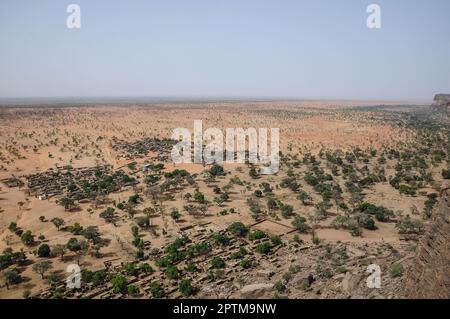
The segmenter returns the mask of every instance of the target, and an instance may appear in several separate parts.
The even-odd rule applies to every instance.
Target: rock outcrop
[[[405,293],[407,298],[422,299],[450,299],[450,187],[442,191],[442,198],[439,206],[433,214],[433,219],[426,233],[419,244],[417,254],[414,261],[414,265],[408,272],[405,287]]]
[[[433,109],[437,111],[450,111],[450,94],[437,94],[436,96],[435,94],[434,100],[432,106]]]
[[[257,284],[253,284],[244,286],[241,290],[241,297],[245,299],[254,299],[261,298],[272,291],[274,285],[270,283],[259,283]]]

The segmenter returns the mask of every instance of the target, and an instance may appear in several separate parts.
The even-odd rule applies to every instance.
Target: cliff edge
[[[439,206],[433,215],[432,222],[421,240],[417,249],[417,253],[413,265],[408,272],[405,284],[405,293],[407,298],[422,299],[450,299],[450,188],[442,190],[442,197]]]

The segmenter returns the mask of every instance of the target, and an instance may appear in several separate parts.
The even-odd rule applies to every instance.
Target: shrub
[[[186,268],[186,271],[189,272],[194,273],[192,272],[197,272],[198,269],[197,268],[195,264],[193,263],[189,263]]]
[[[223,167],[217,164],[215,164],[210,168],[209,173],[214,176],[221,176],[225,175],[225,172]]]
[[[34,237],[31,232],[32,231],[27,231],[21,235],[21,240],[25,245],[30,246],[33,244],[34,244]]]
[[[252,260],[248,258],[246,258],[242,260],[239,264],[242,268],[247,269],[251,268],[252,266],[253,268],[253,264],[254,264]]]
[[[263,254],[267,254],[269,253],[271,249],[271,245],[270,243],[266,241],[266,242],[259,244],[256,247],[256,251],[259,253]]]
[[[39,246],[37,253],[39,257],[49,257],[51,252],[50,247],[46,244],[41,244],[43,245]]]
[[[101,270],[94,273],[92,277],[92,282],[94,286],[97,286],[104,283],[107,277],[107,273],[105,271]]]
[[[282,243],[281,237],[279,236],[271,236],[270,239],[273,245],[276,246],[281,245]]]
[[[182,279],[179,285],[179,291],[186,297],[187,297],[193,294],[194,290],[191,284],[191,280],[189,279]]]
[[[287,219],[294,215],[293,210],[293,206],[289,205],[282,204],[280,205],[281,213],[282,217]]]
[[[112,276],[111,282],[114,294],[115,293],[126,293],[127,289],[127,283],[126,279],[122,276],[121,275],[117,275],[113,277]]]
[[[150,292],[154,298],[160,299],[165,297],[165,292],[163,288],[160,284],[156,282],[152,282],[151,284],[150,282],[149,288]]]
[[[178,278],[179,272],[178,268],[177,267],[173,265],[169,265],[165,271],[164,273],[167,278],[170,279],[174,279]]]
[[[399,192],[402,194],[410,195],[412,196],[416,195],[416,189],[408,185],[402,184],[399,187]]]
[[[306,220],[305,218],[300,216],[296,216],[292,222],[292,224],[296,229],[302,233],[306,233],[308,232],[310,228],[306,222]]]
[[[127,294],[131,295],[134,296],[132,295],[137,295],[139,293],[139,289],[135,286],[133,285],[131,285],[127,287]]]
[[[263,194],[261,190],[255,190],[254,192],[254,196],[259,198],[263,196]]]
[[[286,286],[280,281],[279,281],[275,283],[274,288],[278,293],[281,293],[285,291],[286,290]]]
[[[396,277],[400,277],[403,275],[404,269],[403,265],[399,263],[394,263],[390,266],[389,270],[391,277],[396,278]]]
[[[175,209],[172,209],[171,213],[171,217],[174,221],[178,221],[180,219],[181,215],[178,210],[179,209],[173,208]]]
[[[137,276],[139,272],[139,271],[134,263],[126,263],[123,268],[125,273],[129,276]]]
[[[450,169],[446,169],[442,170],[442,177],[445,179],[450,179]]]
[[[249,239],[253,241],[264,238],[268,237],[267,236],[265,232],[259,230],[255,230],[255,231],[249,234]]]
[[[297,234],[293,236],[293,240],[295,243],[302,244],[303,242],[303,241]]]
[[[234,222],[229,226],[228,226],[227,230],[233,234],[233,235],[240,236],[242,237],[246,235],[248,231],[247,227],[241,222]]]
[[[240,247],[239,251],[234,252],[230,254],[230,258],[233,259],[238,259],[242,258],[247,254],[247,250],[243,247]]]
[[[218,233],[214,235],[213,238],[216,243],[222,246],[228,246],[230,243],[230,239],[224,235]]]
[[[396,228],[398,229],[399,234],[421,234],[424,230],[424,226],[422,222],[418,220],[413,220],[408,216],[396,224]]]
[[[144,273],[148,273],[150,274],[154,272],[154,269],[147,263],[142,263],[144,264],[140,265],[139,269]]]
[[[219,257],[214,257],[212,260],[211,265],[212,263],[213,268],[219,269],[221,268],[225,268],[225,263],[223,259]]]

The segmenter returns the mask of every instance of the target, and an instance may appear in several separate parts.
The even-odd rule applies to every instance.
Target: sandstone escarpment
[[[434,100],[432,106],[433,109],[437,111],[450,111],[450,94],[437,94],[436,96],[435,94]]]
[[[417,253],[412,268],[408,272],[406,283],[406,297],[411,298],[425,299],[432,298],[441,298],[446,299],[450,298],[450,200],[450,189],[445,189],[442,193],[442,198],[439,206],[435,213],[429,228],[419,244]]]

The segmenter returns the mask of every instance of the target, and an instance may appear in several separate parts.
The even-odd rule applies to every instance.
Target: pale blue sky
[[[0,97],[91,97],[95,96],[184,97],[248,97],[386,99],[418,99],[431,100],[434,93],[450,93],[450,0],[311,0],[303,1],[271,0],[182,0],[138,1],[74,0],[0,0]],[[72,31],[66,27],[66,7],[71,3],[80,4],[82,11],[82,29]],[[366,6],[371,3],[378,3],[382,10],[382,29],[371,30],[366,27]]]

